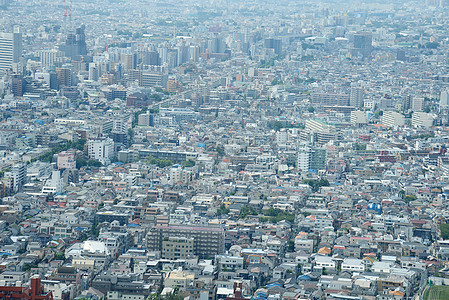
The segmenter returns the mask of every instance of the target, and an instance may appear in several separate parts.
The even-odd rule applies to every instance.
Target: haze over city
[[[186,1],[70,0],[0,0],[0,299],[185,300],[440,300],[449,299],[449,21],[449,0],[296,1],[234,0]]]

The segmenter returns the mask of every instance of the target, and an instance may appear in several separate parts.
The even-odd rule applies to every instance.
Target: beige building
[[[166,259],[182,259],[192,257],[194,254],[193,250],[194,242],[194,238],[178,237],[166,237],[162,242],[162,257]]]
[[[181,288],[185,288],[189,286],[194,281],[195,277],[195,275],[186,271],[181,270],[183,269],[178,269],[168,273],[165,279],[164,284],[165,287],[175,288],[176,287]]]

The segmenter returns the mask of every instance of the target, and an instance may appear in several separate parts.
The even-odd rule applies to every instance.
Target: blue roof
[[[127,227],[140,227],[140,225],[132,223],[128,224],[127,223]]]
[[[307,275],[300,275],[298,278],[298,280],[311,280],[311,277]]]
[[[266,288],[273,287],[275,286],[282,287],[282,285],[276,282],[277,283],[273,283],[266,285]]]

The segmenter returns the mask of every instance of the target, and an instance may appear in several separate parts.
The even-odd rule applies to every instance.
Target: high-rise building
[[[23,96],[24,90],[24,81],[22,75],[17,74],[13,74],[11,80],[11,91],[14,96],[18,97]]]
[[[352,88],[351,86],[350,97],[350,106],[353,106],[358,108],[363,107],[364,103],[364,91],[363,89],[359,87],[353,86]]]
[[[440,109],[448,108],[449,106],[449,94],[447,90],[442,90],[440,96],[440,100],[439,105]]]
[[[301,143],[298,150],[297,159],[297,168],[302,171],[315,170],[326,170],[326,161],[327,157],[326,154],[326,149],[322,148],[316,147],[311,146],[306,143]]]
[[[87,47],[86,43],[85,38],[84,26],[81,27],[76,29],[75,34],[71,33],[67,35],[67,38],[65,44],[60,49],[64,52],[66,57],[70,58],[73,60],[79,60],[81,56],[83,56],[87,55]]]
[[[38,51],[37,55],[39,56],[41,63],[43,67],[49,68],[55,64],[58,60],[58,58],[63,57],[63,52],[60,51],[55,49],[50,49],[52,50],[44,50]]]
[[[423,111],[424,105],[424,98],[420,97],[414,97],[412,103],[412,108],[411,106],[412,111],[416,112],[421,111]]]
[[[112,139],[108,138],[98,138],[96,139],[92,139],[88,141],[88,154],[89,158],[94,159],[99,161],[103,164],[109,164],[114,154],[114,143]]]
[[[0,73],[2,73],[9,69],[13,67],[13,64],[19,63],[22,55],[22,36],[18,28],[14,28],[14,31],[11,33],[0,33]]]
[[[22,186],[26,183],[26,165],[22,163],[17,163],[19,164],[15,164],[11,170],[11,171],[5,173],[4,177],[10,179],[10,187],[14,192],[18,192]]]
[[[271,49],[273,49],[275,54],[279,56],[282,52],[282,41],[278,39],[269,38],[264,40],[264,48]]]
[[[72,73],[70,69],[68,68],[56,68],[57,75],[58,81],[58,87],[60,88],[66,86],[71,86],[72,84]]]
[[[372,49],[372,33],[370,32],[358,32],[353,35],[353,43],[352,54],[354,55],[361,54],[364,58],[368,57],[371,53]]]
[[[317,104],[325,106],[325,105],[340,106],[346,106],[348,105],[350,101],[350,97],[346,94],[323,93],[312,93],[311,98],[312,105],[313,104]]]

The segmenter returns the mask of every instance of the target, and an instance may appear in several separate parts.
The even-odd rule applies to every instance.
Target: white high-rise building
[[[448,108],[449,106],[449,94],[447,90],[443,90],[440,95],[440,100],[439,105],[440,109]]]
[[[63,52],[56,49],[52,49],[48,50],[41,50],[37,52],[38,57],[39,56],[42,66],[46,68],[49,68],[55,64],[58,60],[63,58],[64,54]]]
[[[12,33],[0,33],[0,73],[4,72],[8,69],[12,68],[14,64],[19,63],[22,56],[22,36],[17,26]]]
[[[311,149],[307,143],[301,142],[299,145],[298,149],[297,158],[297,169],[304,171],[308,171],[310,166],[311,153]]]
[[[109,164],[111,159],[113,158],[114,152],[114,143],[112,139],[108,138],[99,138],[95,139],[92,139],[88,141],[88,154],[90,159],[94,159],[99,161],[103,164],[105,165]]]
[[[47,180],[47,182],[44,187],[43,185],[42,192],[44,194],[59,194],[63,192],[63,186],[64,188],[63,179],[59,170],[53,170],[52,173],[51,179]]]

